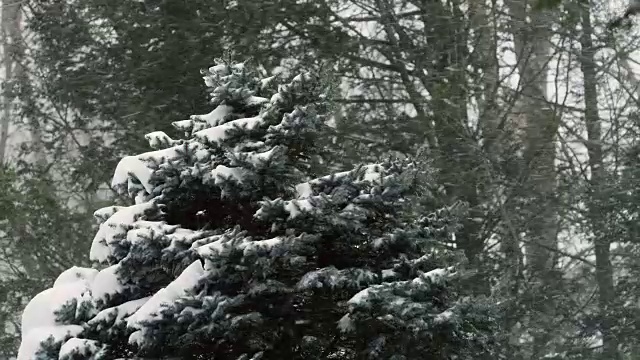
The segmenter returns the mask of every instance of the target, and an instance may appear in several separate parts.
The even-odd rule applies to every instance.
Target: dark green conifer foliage
[[[492,306],[483,300],[459,297],[456,285],[464,273],[454,253],[446,250],[441,242],[451,239],[456,217],[452,208],[444,208],[422,217],[413,202],[417,181],[422,179],[420,167],[412,162],[391,160],[317,178],[309,172],[318,162],[328,109],[323,81],[306,72],[274,88],[275,79],[257,79],[245,63],[235,64],[222,61],[204,73],[205,83],[211,88],[213,112],[173,123],[175,127],[186,133],[186,140],[173,140],[161,131],[146,135],[151,145],[161,150],[124,158],[117,167],[112,186],[135,202],[133,206],[104,208],[95,213],[102,224],[93,241],[90,258],[106,267],[101,271],[73,268],[62,274],[52,289],[37,296],[25,311],[24,326],[49,295],[64,291],[68,300],[55,310],[55,321],[48,326],[61,330],[42,340],[42,333],[26,327],[22,355],[32,350],[29,345],[45,339],[39,351],[46,358],[57,352],[60,359],[172,358],[195,359],[463,359],[491,358],[495,328]]]

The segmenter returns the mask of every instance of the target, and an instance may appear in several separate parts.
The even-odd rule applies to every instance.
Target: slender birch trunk
[[[593,33],[590,4],[589,0],[583,0],[581,10],[581,20],[583,32],[580,38],[581,49],[580,64],[584,79],[584,85],[585,119],[588,138],[586,144],[589,158],[591,195],[590,207],[589,211],[594,234],[594,244],[596,260],[596,267],[595,274],[598,288],[600,315],[600,329],[603,341],[602,352],[602,359],[613,360],[621,359],[618,347],[618,341],[615,334],[615,319],[609,314],[615,295],[613,272],[610,255],[610,239],[601,230],[605,225],[601,224],[602,216],[597,205],[601,200],[601,190],[606,186],[603,159],[601,120],[598,113],[597,84],[595,61],[595,54],[596,50],[592,39]]]

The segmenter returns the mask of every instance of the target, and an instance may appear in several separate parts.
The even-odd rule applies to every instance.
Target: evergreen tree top
[[[100,224],[89,255],[102,269],[73,268],[60,275],[53,287],[33,298],[23,315],[23,338],[19,359],[107,359],[141,357],[152,358],[229,359],[329,359],[392,358],[475,359],[477,354],[490,354],[495,321],[487,304],[458,297],[454,284],[461,274],[450,262],[452,258],[438,248],[438,240],[451,236],[446,211],[418,219],[409,208],[415,167],[409,162],[387,161],[321,177],[312,176],[312,168],[318,164],[328,107],[321,82],[310,74],[302,74],[274,88],[275,78],[259,79],[244,64],[221,62],[204,73],[205,82],[211,89],[213,112],[173,123],[187,137],[177,141],[158,131],[146,135],[151,147],[158,150],[123,158],[116,169],[111,186],[133,200],[130,206],[111,206],[94,213]]]

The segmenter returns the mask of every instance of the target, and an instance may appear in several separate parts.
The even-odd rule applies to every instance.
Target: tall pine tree
[[[132,199],[133,206],[100,209],[94,214],[101,223],[89,256],[102,270],[74,267],[60,275],[53,287],[34,297],[25,310],[22,322],[23,338],[18,359],[106,359],[129,358],[236,359],[463,359],[492,358],[495,330],[493,307],[484,300],[458,297],[456,285],[465,272],[455,267],[456,256],[441,245],[452,237],[456,217],[448,207],[421,217],[415,206],[416,181],[421,173],[416,165],[405,161],[387,161],[321,177],[314,174],[320,166],[325,122],[329,109],[322,80],[306,72],[275,88],[276,78],[259,79],[242,63],[220,62],[203,74],[211,93],[212,112],[172,124],[186,133],[187,140],[175,140],[160,131],[145,135],[155,151],[121,159],[111,185]]]

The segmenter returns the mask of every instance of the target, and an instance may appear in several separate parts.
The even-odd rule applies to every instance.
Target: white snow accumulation
[[[123,288],[116,275],[119,265],[115,265],[98,272],[93,269],[72,268],[61,274],[54,287],[42,292],[32,299],[25,309],[22,320],[22,331],[23,335],[18,360],[30,360],[35,359],[43,341],[50,337],[59,342],[65,342],[60,351],[60,359],[72,356],[74,352],[81,351],[88,353],[98,351],[96,343],[79,339],[67,340],[82,334],[83,327],[79,325],[62,325],[56,321],[55,314],[65,304],[71,301],[96,301],[108,294],[115,294]],[[197,287],[204,273],[200,261],[195,261],[180,274],[175,280],[152,296],[127,302],[118,306],[102,310],[87,323],[101,329],[125,321],[128,326],[134,329],[141,329],[143,322],[155,319],[160,313],[163,307],[172,304],[178,299],[186,295]]]
[[[147,165],[151,162],[161,163],[165,161],[167,162],[176,160],[181,158],[185,149],[185,145],[178,145],[164,149],[149,152],[134,156],[127,156],[120,160],[114,173],[111,184],[112,188],[119,189],[126,186],[128,192],[136,191],[137,187],[133,180],[135,179],[141,183],[147,193],[152,193],[154,187],[149,183],[153,170]],[[189,142],[186,144],[188,151],[195,151],[202,147],[202,144],[195,142]]]
[[[261,240],[252,240],[249,238],[245,238],[234,244],[235,249],[242,250],[245,255],[252,253],[260,249],[268,251],[277,246],[281,245],[284,241],[284,237],[276,237],[271,239]],[[197,252],[202,258],[206,258],[221,254],[225,249],[225,245],[232,243],[230,237],[222,235],[224,236],[217,236],[218,240],[205,244],[197,248]]]
[[[260,80],[261,85],[261,89],[264,89],[271,85],[276,77],[275,75]]]
[[[451,310],[445,310],[445,311],[439,314],[435,317],[434,322],[437,324],[445,323],[448,322],[453,318],[454,314]]]
[[[306,182],[299,184],[295,187],[298,198],[306,198],[310,197],[314,195],[314,192],[310,183],[309,182]]]
[[[186,133],[194,133],[208,127],[212,127],[222,125],[226,116],[232,113],[234,107],[226,105],[220,105],[208,114],[198,115],[193,115],[189,118],[191,119],[176,121],[171,124],[177,129],[185,132]]]
[[[120,293],[124,288],[117,276],[117,272],[120,268],[120,264],[116,264],[99,271],[91,285],[91,293],[94,300],[96,301],[105,299],[107,296],[111,296]]]
[[[150,147],[155,148],[160,147],[164,145],[172,145],[174,142],[174,140],[170,138],[167,134],[161,131],[155,131],[145,135],[145,138],[148,140]]]
[[[79,335],[83,330],[81,326],[77,325],[60,325],[58,326],[53,326],[47,327],[45,326],[34,329],[27,334],[23,336],[21,344],[18,353],[17,360],[29,360],[38,359],[37,355],[41,348],[40,345],[42,341],[50,337],[51,337],[56,341],[63,341],[66,339]]]
[[[172,122],[172,125],[177,129],[186,133],[192,134],[209,127],[213,127],[221,125],[225,122],[225,117],[233,112],[233,107],[226,105],[220,105],[208,114],[198,115],[192,115],[189,119]]]
[[[193,126],[193,120],[188,119],[186,120],[175,121],[171,123],[175,128],[186,133],[190,132]]]
[[[263,97],[255,96],[250,96],[250,97],[246,99],[246,104],[250,106],[255,106],[264,104],[268,102],[269,100]]]
[[[152,202],[137,204],[132,206],[119,208],[108,220],[101,224],[93,240],[90,252],[90,260],[103,263],[111,256],[113,245],[125,237],[129,226],[145,214],[145,212],[151,209],[156,205]]]
[[[298,216],[304,212],[308,212],[313,211],[314,207],[310,199],[301,199],[297,200],[285,201],[284,209],[289,213],[289,219],[292,219]],[[312,197],[317,200],[320,200],[320,197]]]
[[[89,282],[93,280],[98,273],[98,270],[89,268],[85,268],[74,266],[72,268],[68,269],[61,273],[55,281],[53,287],[59,287],[63,285],[68,284],[75,283],[81,280]]]
[[[105,222],[106,221],[114,214],[118,211],[124,207],[118,206],[109,206],[95,211],[93,214],[94,217],[100,224]]]
[[[247,157],[250,162],[255,166],[256,166],[262,163],[262,162],[266,162],[270,160],[277,151],[278,147],[276,147],[264,152],[251,152],[247,153]]]
[[[215,169],[211,171],[211,176],[214,180],[214,183],[217,185],[221,184],[223,180],[229,179],[229,178],[233,179],[238,182],[242,182],[245,173],[244,169],[233,167],[233,168],[222,165],[218,165]]]
[[[204,121],[208,127],[213,127],[221,125],[224,123],[224,118],[228,115],[232,113],[234,107],[227,105],[218,105],[214,110],[207,114],[201,115],[196,115],[192,116],[192,120],[197,120]]]
[[[120,305],[110,308],[105,309],[101,311],[89,321],[89,325],[94,325],[98,327],[97,329],[101,330],[100,323],[106,323],[106,327],[111,324],[116,324],[121,322],[128,316],[133,314],[152,297],[146,297],[140,299],[129,301]]]
[[[227,139],[229,131],[238,128],[243,128],[248,130],[252,130],[264,123],[264,119],[259,116],[255,117],[245,118],[234,120],[218,126],[205,129],[196,132],[194,135],[198,140],[203,142],[219,144]]]
[[[323,200],[323,197],[315,194],[313,187],[322,184],[322,182],[332,179],[338,180],[354,173],[353,171],[347,171],[325,176],[305,182],[299,184],[295,187],[297,195],[296,199],[283,201],[284,208],[289,214],[289,219],[292,219],[300,215],[304,212],[309,212],[315,209],[314,203],[321,204]],[[380,179],[382,170],[379,164],[364,166],[364,181],[376,181]],[[262,209],[259,209],[256,213],[255,217],[260,217],[262,213]]]
[[[85,299],[90,290],[90,284],[97,272],[92,269],[74,267],[62,273],[55,282],[53,287],[42,292],[34,297],[25,308],[22,317],[22,340],[18,355],[18,360],[31,360],[36,358],[36,354],[40,348],[40,343],[51,336],[57,341],[62,341],[69,337],[76,336],[82,332],[82,327],[78,325],[62,325],[56,321],[55,312],[61,309],[63,305],[75,300],[79,302]]]
[[[247,255],[259,249],[270,251],[273,248],[283,243],[284,239],[283,237],[275,237],[275,238],[257,241],[247,241],[242,244],[243,254]]]
[[[359,287],[360,287],[362,283],[369,284],[378,280],[378,275],[370,270],[356,268],[338,269],[332,266],[309,272],[303,276],[297,285],[297,288],[302,289],[308,289],[326,287],[333,288],[346,286],[350,284],[354,284]]]
[[[45,326],[56,326],[57,324],[54,312],[58,310],[68,302],[81,299],[83,294],[89,290],[90,284],[88,280],[80,278],[76,281],[72,282],[66,282],[62,281],[53,287],[42,292],[35,296],[28,304],[25,308],[22,318],[22,331],[23,337],[28,334],[31,330]],[[67,276],[64,272],[62,275]]]
[[[414,285],[420,285],[428,283],[441,284],[446,278],[454,273],[455,269],[454,267],[449,267],[445,269],[439,268],[422,274],[416,278],[411,281]]]
[[[59,353],[59,359],[64,360],[69,359],[73,359],[75,354],[87,355],[91,355],[97,353],[100,348],[98,342],[94,340],[74,338],[69,338],[62,346]]]
[[[430,283],[438,284],[445,280],[446,278],[454,273],[454,267],[450,267],[445,269],[440,268],[424,273],[412,280],[397,282],[395,284],[403,284],[413,286],[420,286],[427,285]],[[385,284],[380,285],[375,285],[364,289],[354,295],[348,302],[350,305],[359,306],[368,302],[378,292],[384,290]],[[398,301],[402,300],[398,297]]]
[[[340,172],[318,178],[296,185],[297,199],[285,202],[285,208],[290,213],[290,217],[293,218],[299,215],[300,211],[298,210],[310,210],[313,208],[308,199],[313,197],[317,200],[322,199],[318,196],[314,196],[313,186],[316,186],[332,179],[337,180],[354,174],[356,172],[352,171],[348,171]],[[378,164],[371,164],[363,167],[364,173],[362,181],[378,182],[382,179],[383,171],[382,167]],[[363,194],[358,197],[358,199],[365,199],[371,195],[367,194]]]
[[[127,319],[127,325],[131,328],[138,329],[142,328],[144,322],[158,318],[163,307],[172,304],[177,300],[187,294],[192,290],[197,287],[204,273],[201,262],[197,259],[188,267],[172,282],[164,288],[155,293],[140,309]]]

